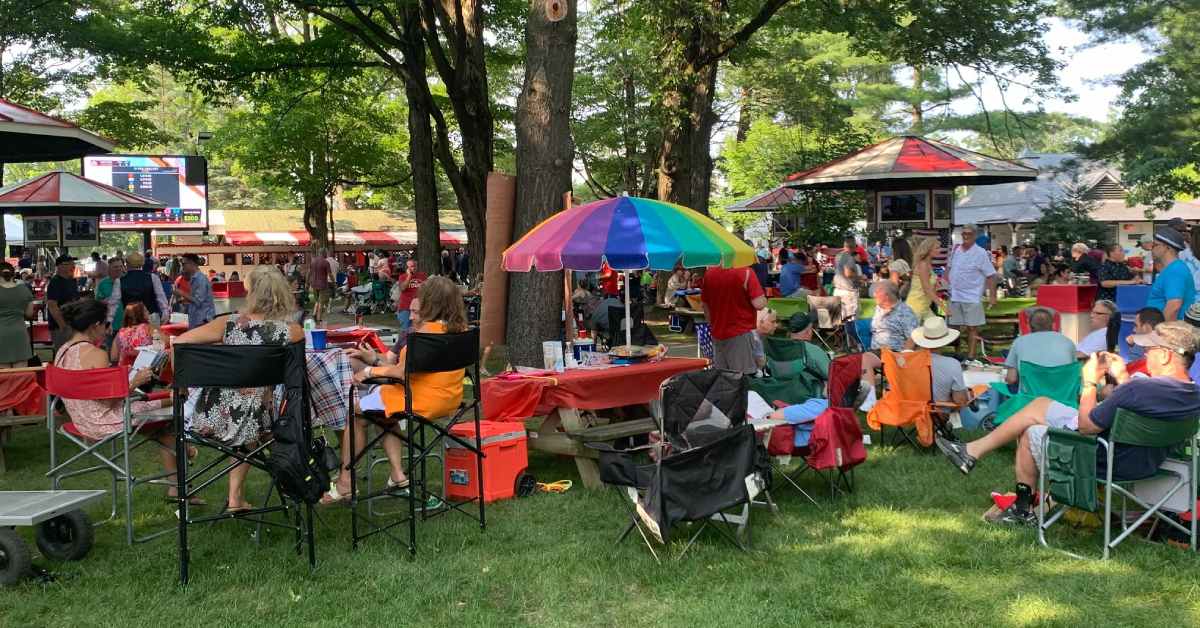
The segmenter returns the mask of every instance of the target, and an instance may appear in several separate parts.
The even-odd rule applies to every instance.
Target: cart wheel
[[[522,472],[517,477],[515,481],[515,487],[514,492],[517,497],[526,497],[533,494],[537,488],[536,478],[530,473],[526,472]]]
[[[90,551],[94,540],[94,529],[88,516],[80,510],[74,510],[37,525],[35,535],[37,545],[44,556],[56,560],[80,560]]]
[[[16,585],[30,573],[31,565],[31,557],[29,549],[24,540],[13,529],[5,528],[0,528],[0,586]]]

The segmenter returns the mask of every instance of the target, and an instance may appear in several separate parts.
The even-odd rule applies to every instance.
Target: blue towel
[[[790,424],[794,426],[795,433],[794,442],[794,447],[806,447],[809,442],[815,419],[829,408],[829,403],[827,399],[813,398],[799,404],[789,406],[783,409],[784,419]]]

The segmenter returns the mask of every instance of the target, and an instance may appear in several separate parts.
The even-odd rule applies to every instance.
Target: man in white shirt
[[[974,225],[966,225],[961,228],[962,243],[953,249],[948,262],[948,273],[951,292],[948,323],[955,328],[966,327],[968,338],[968,358],[975,358],[979,328],[986,322],[981,298],[986,285],[990,305],[996,305],[996,271],[989,252],[975,244],[977,230]]]

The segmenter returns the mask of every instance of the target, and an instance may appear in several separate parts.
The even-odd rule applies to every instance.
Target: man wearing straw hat
[[[956,359],[940,354],[936,350],[954,342],[959,338],[960,332],[947,327],[945,319],[937,316],[931,316],[911,332],[911,338],[916,346],[930,350],[932,378],[933,400],[941,402],[950,401],[960,406],[968,403],[969,399],[961,363]]]

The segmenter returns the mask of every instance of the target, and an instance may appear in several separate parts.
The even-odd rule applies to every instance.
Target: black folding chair
[[[270,506],[270,490],[263,506],[247,510],[192,517],[189,508],[191,498],[230,473],[237,466],[244,463],[270,473],[268,457],[275,438],[264,438],[259,444],[248,451],[185,430],[184,408],[189,388],[262,388],[283,386],[283,398],[272,403],[272,416],[301,421],[304,443],[312,443],[309,394],[304,342],[287,345],[248,346],[244,345],[177,345],[174,350],[174,390],[173,419],[176,433],[177,489],[180,578],[182,584],[188,584],[190,556],[188,542],[188,526],[222,520],[238,520],[293,530],[296,535],[295,547],[298,554],[306,543],[310,569],[314,569],[316,563],[312,503],[304,503],[304,509],[298,508],[301,502],[279,491],[277,505]],[[188,443],[216,450],[220,455],[193,472],[189,472],[186,451]],[[283,512],[284,522],[268,519],[267,514]]]
[[[479,400],[479,328],[473,327],[464,332],[440,334],[414,332],[408,335],[404,379],[378,378],[367,380],[368,384],[403,385],[405,395],[404,412],[388,415],[380,411],[364,411],[360,416],[377,427],[378,433],[367,441],[361,452],[357,449],[356,421],[352,419],[348,428],[351,451],[355,452],[347,470],[351,475],[352,547],[357,550],[359,541],[382,532],[403,543],[388,531],[406,522],[409,529],[407,545],[412,557],[416,554],[417,503],[424,505],[435,492],[430,489],[426,469],[427,459],[437,456],[437,449],[451,441],[475,454],[478,495],[470,500],[444,503],[444,508],[432,513],[422,508],[421,519],[427,519],[453,510],[479,520],[481,531],[485,529],[485,513],[482,440],[480,434],[481,404]],[[357,467],[373,447],[389,434],[398,438],[405,444],[409,478],[407,517],[383,523],[375,512],[362,512],[359,503],[395,496],[389,487],[359,496]],[[449,417],[426,417],[416,413],[412,407],[414,375],[465,370],[475,383],[473,399],[464,403]],[[469,441],[450,432],[454,426],[465,421],[469,413],[473,415],[475,438]],[[478,516],[469,513],[466,508],[478,502]],[[350,410],[353,415],[355,397],[351,391]],[[360,534],[360,522],[368,527]],[[427,437],[427,431],[433,431],[432,439]]]

